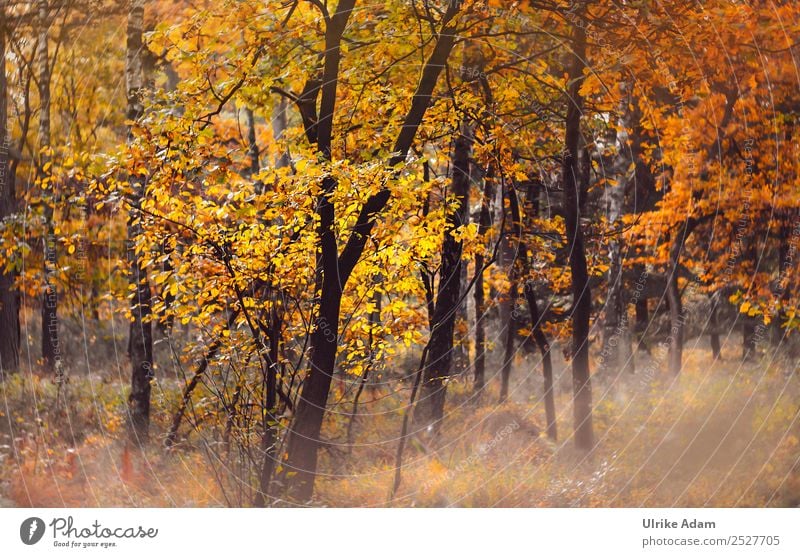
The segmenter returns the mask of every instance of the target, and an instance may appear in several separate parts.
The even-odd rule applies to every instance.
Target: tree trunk
[[[19,298],[14,285],[16,272],[12,270],[6,271],[4,263],[0,268],[0,381],[10,372],[17,371],[19,364],[20,329],[19,314]],[[15,179],[11,174],[10,153],[10,135],[8,123],[8,104],[6,68],[4,62],[0,67],[0,224],[16,210]],[[5,16],[5,8],[0,8],[0,61],[5,60],[7,31]]]
[[[541,320],[534,286],[531,281],[527,281],[524,288],[524,293],[528,306],[531,320],[532,332],[535,341],[540,351],[542,358],[544,386],[544,396],[548,438],[557,441],[557,428],[554,396],[553,373],[550,346],[546,336],[541,328]]]
[[[143,198],[145,185],[143,176],[136,175],[130,177],[129,211],[127,225],[127,257],[129,280],[133,293],[130,302],[131,318],[128,349],[131,366],[131,391],[129,397],[129,429],[132,439],[139,443],[144,442],[148,439],[149,425],[151,382],[153,377],[152,356],[153,347],[151,315],[151,294],[147,274],[142,255],[136,252],[136,244],[142,233],[141,216],[137,209]],[[144,14],[144,0],[131,0],[127,23],[126,70],[127,119],[134,122],[143,116],[144,62],[143,26]],[[132,138],[132,130],[129,130],[129,142]]]
[[[342,292],[336,279],[331,277],[323,281],[322,294],[315,330],[311,339],[312,354],[309,373],[303,384],[288,442],[287,471],[294,473],[290,483],[289,496],[299,501],[306,501],[311,498],[316,472],[320,433],[335,363],[338,340],[338,324]]]
[[[649,346],[646,341],[645,336],[649,323],[649,315],[648,298],[641,297],[636,300],[635,309],[636,321],[635,328],[637,335],[637,350],[642,350],[649,354],[650,350]]]
[[[251,176],[258,173],[260,170],[260,153],[257,141],[255,118],[253,111],[250,107],[245,107],[243,110],[246,128],[247,128],[247,155],[250,163],[248,171]]]
[[[475,350],[474,391],[479,397],[485,386],[485,358],[487,345],[486,338],[484,278],[484,272],[485,258],[483,253],[478,252],[475,257],[475,270],[476,274],[474,288],[475,324]],[[494,196],[494,167],[490,166],[486,173],[479,216],[479,236],[483,237],[491,225],[491,201]]]
[[[37,176],[43,191],[43,208],[45,223],[45,233],[43,241],[44,292],[41,306],[42,344],[42,356],[46,370],[56,373],[57,381],[61,381],[62,366],[58,330],[59,326],[57,313],[58,301],[57,289],[53,281],[57,266],[57,258],[54,219],[55,189],[49,169],[51,158],[51,100],[50,85],[51,77],[49,53],[49,36],[50,14],[47,0],[40,0],[38,4],[39,34],[36,57],[38,66],[38,89],[40,105],[39,120],[39,159],[37,165]]]
[[[669,258],[669,269],[667,274],[666,295],[668,305],[670,322],[668,358],[670,372],[675,375],[679,374],[682,366],[684,318],[681,295],[678,285],[678,273],[680,262],[680,255],[685,241],[696,225],[696,221],[689,217],[676,232],[670,247]]]
[[[583,100],[580,94],[586,55],[585,5],[581,4],[574,14],[579,20],[573,27],[572,48],[569,78],[569,93],[566,119],[565,150],[563,161],[564,205],[565,223],[569,253],[573,297],[572,318],[572,363],[575,441],[577,449],[589,451],[595,446],[592,419],[592,397],[589,362],[589,328],[591,309],[591,293],[587,268],[582,227],[580,219],[581,193],[585,188],[580,182],[582,173],[579,164],[580,131],[583,106]]]
[[[612,229],[608,247],[609,253],[608,294],[603,319],[603,347],[600,359],[600,367],[606,373],[610,372],[615,375],[625,367],[628,355],[629,341],[626,305],[623,299],[623,273],[624,267],[622,251],[621,224],[624,208],[625,194],[628,182],[628,173],[633,157],[628,141],[632,115],[631,100],[627,84],[623,83],[619,86],[623,94],[616,138],[617,152],[611,172],[616,184],[606,186],[608,224]]]
[[[721,360],[721,347],[719,331],[718,313],[719,297],[720,297],[719,292],[713,292],[710,296],[709,325],[711,329],[710,335],[710,343],[714,360]]]
[[[272,119],[273,139],[278,143],[281,141],[285,132],[288,127],[287,100],[285,97],[281,96],[278,100],[273,110]],[[288,151],[281,151],[276,155],[275,168],[283,168],[289,166],[290,162],[290,157]]]
[[[507,316],[503,361],[501,369],[501,384],[499,398],[500,405],[508,399],[510,378],[514,356],[515,342],[518,326],[517,312],[518,286],[514,271],[514,264],[512,261],[511,282],[508,293],[508,298],[509,310]]]
[[[263,430],[261,450],[263,455],[259,483],[259,489],[254,499],[254,505],[262,508],[265,504],[268,496],[277,458],[277,434],[278,420],[277,395],[278,365],[283,332],[283,308],[278,296],[274,296],[272,302],[270,313],[269,346],[269,354],[264,381],[265,396],[262,414],[262,426]]]
[[[469,342],[469,319],[467,311],[466,297],[458,306],[454,332],[454,375],[460,375],[470,368]],[[468,275],[468,265],[465,261],[461,266],[460,275],[460,292],[465,293],[470,282]],[[467,195],[467,207],[465,213],[468,219],[469,212],[469,208],[468,204],[469,200]]]
[[[470,159],[473,141],[471,124],[462,121],[460,132],[454,142],[452,154],[452,176],[449,193],[455,197],[456,208],[448,208],[446,231],[443,242],[440,275],[429,343],[429,353],[424,372],[419,412],[414,416],[422,427],[433,426],[434,432],[438,433],[444,414],[446,391],[446,380],[450,376],[453,351],[453,333],[461,292],[462,242],[455,239],[451,234],[452,230],[468,223],[467,204],[470,182]]]
[[[670,326],[668,356],[668,364],[670,373],[676,375],[680,373],[682,365],[683,335],[683,312],[681,296],[677,281],[677,272],[671,272],[667,282],[666,291],[666,296],[669,310]]]

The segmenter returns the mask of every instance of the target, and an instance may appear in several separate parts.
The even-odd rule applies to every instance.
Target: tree
[[[382,211],[389,199],[389,189],[383,189],[366,200],[340,254],[332,224],[336,215],[329,197],[336,184],[332,178],[326,178],[317,207],[320,222],[318,232],[321,254],[322,276],[321,298],[311,341],[312,354],[309,373],[303,385],[288,442],[286,465],[294,474],[291,481],[290,492],[294,500],[305,501],[311,497],[316,473],[320,433],[336,358],[341,300],[345,285],[362,254],[376,216]],[[394,155],[389,161],[390,168],[401,164],[405,159],[431,100],[432,93],[455,42],[455,19],[459,3],[451,2],[442,18],[441,27],[432,51],[424,66],[415,92],[392,151]],[[353,8],[354,1],[342,0],[333,16],[327,18],[322,93],[317,130],[317,148],[325,158],[330,158],[332,130],[342,35]]]
[[[572,331],[572,366],[574,409],[575,443],[577,448],[588,451],[594,447],[594,435],[592,421],[592,397],[589,358],[589,326],[592,304],[581,220],[581,198],[585,189],[580,168],[580,141],[583,100],[580,90],[584,79],[584,69],[586,62],[585,5],[581,4],[573,13],[575,17],[569,59],[569,83],[563,159],[564,209],[573,298],[571,311]]]
[[[42,354],[46,367],[60,377],[62,373],[61,350],[59,345],[58,294],[53,279],[57,269],[57,260],[55,230],[53,219],[56,200],[55,190],[56,186],[51,173],[52,164],[51,127],[51,62],[49,51],[51,16],[48,0],[38,0],[38,21],[39,29],[38,48],[36,56],[38,67],[37,81],[40,105],[39,110],[37,181],[44,192],[52,192],[45,194],[43,210],[45,223],[45,234],[42,239],[44,276],[44,290],[41,307],[42,345]]]
[[[6,55],[7,19],[6,8],[1,6],[0,11],[0,223],[12,216],[16,209],[15,179],[11,172],[11,159],[10,155],[11,139],[9,131],[8,106],[8,91],[5,60]],[[20,334],[19,311],[19,299],[14,284],[16,275],[12,261],[0,267],[0,378],[16,370],[19,364]]]
[[[147,171],[141,168],[132,168],[130,174],[129,213],[127,223],[127,256],[129,283],[131,292],[130,307],[131,315],[128,350],[131,366],[131,391],[129,397],[130,428],[132,438],[140,443],[147,441],[149,428],[151,381],[153,377],[153,346],[151,314],[151,293],[146,267],[139,243],[142,235],[142,217],[139,211],[144,193]],[[127,117],[133,127],[143,114],[143,96],[145,88],[144,53],[146,48],[143,42],[144,10],[145,0],[131,0],[128,14],[125,70],[127,101]]]
[[[462,257],[462,243],[455,235],[457,230],[468,223],[468,196],[470,188],[470,158],[472,150],[473,134],[471,122],[461,122],[460,128],[453,143],[452,158],[452,174],[448,195],[450,202],[446,203],[447,221],[442,247],[439,283],[432,318],[427,360],[425,366],[419,412],[416,416],[420,427],[432,427],[436,433],[440,430],[444,414],[446,391],[446,381],[450,375],[453,357],[453,339],[456,317],[462,301],[461,279],[463,262]]]

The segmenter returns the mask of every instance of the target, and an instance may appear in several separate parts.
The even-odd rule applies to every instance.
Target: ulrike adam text
[[[665,519],[644,518],[642,521],[644,528],[674,528],[703,529],[716,528],[715,522],[711,521],[703,521],[695,519],[687,519],[685,518],[681,521],[676,521]]]

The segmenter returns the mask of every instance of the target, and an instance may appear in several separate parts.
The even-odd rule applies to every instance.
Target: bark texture
[[[153,346],[151,314],[151,291],[142,255],[137,252],[136,245],[142,233],[141,216],[137,209],[144,195],[145,181],[141,175],[130,176],[129,211],[127,225],[127,248],[128,280],[133,289],[130,305],[131,317],[128,350],[131,367],[131,389],[129,397],[129,429],[132,440],[138,443],[146,442],[149,432],[151,381],[153,377]],[[131,0],[128,14],[125,70],[128,120],[135,122],[143,115],[142,97],[145,83],[143,29],[145,0]]]
[[[13,270],[5,271],[5,265],[0,265],[0,381],[8,373],[16,371],[19,365],[20,331],[19,312],[19,296],[14,287],[16,274]],[[8,123],[8,103],[7,80],[5,64],[0,64],[0,222],[14,214],[16,208],[15,182],[12,173],[10,155],[11,142]],[[4,8],[0,8],[0,61],[5,60],[7,27]]]
[[[591,309],[591,296],[581,219],[582,193],[585,189],[581,183],[585,174],[580,167],[580,131],[583,108],[583,100],[580,94],[586,55],[585,5],[581,4],[574,14],[578,20],[573,27],[572,47],[569,76],[568,104],[566,117],[565,150],[563,161],[564,205],[565,222],[572,280],[573,305],[571,314],[572,328],[572,362],[575,444],[578,449],[590,451],[595,444],[592,420],[592,396],[589,361],[589,325]]]

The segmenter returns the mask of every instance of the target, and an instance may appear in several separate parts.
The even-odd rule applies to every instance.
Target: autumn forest
[[[198,0],[0,0],[0,506],[463,507],[799,506],[800,498],[800,47],[800,3],[793,0]]]

